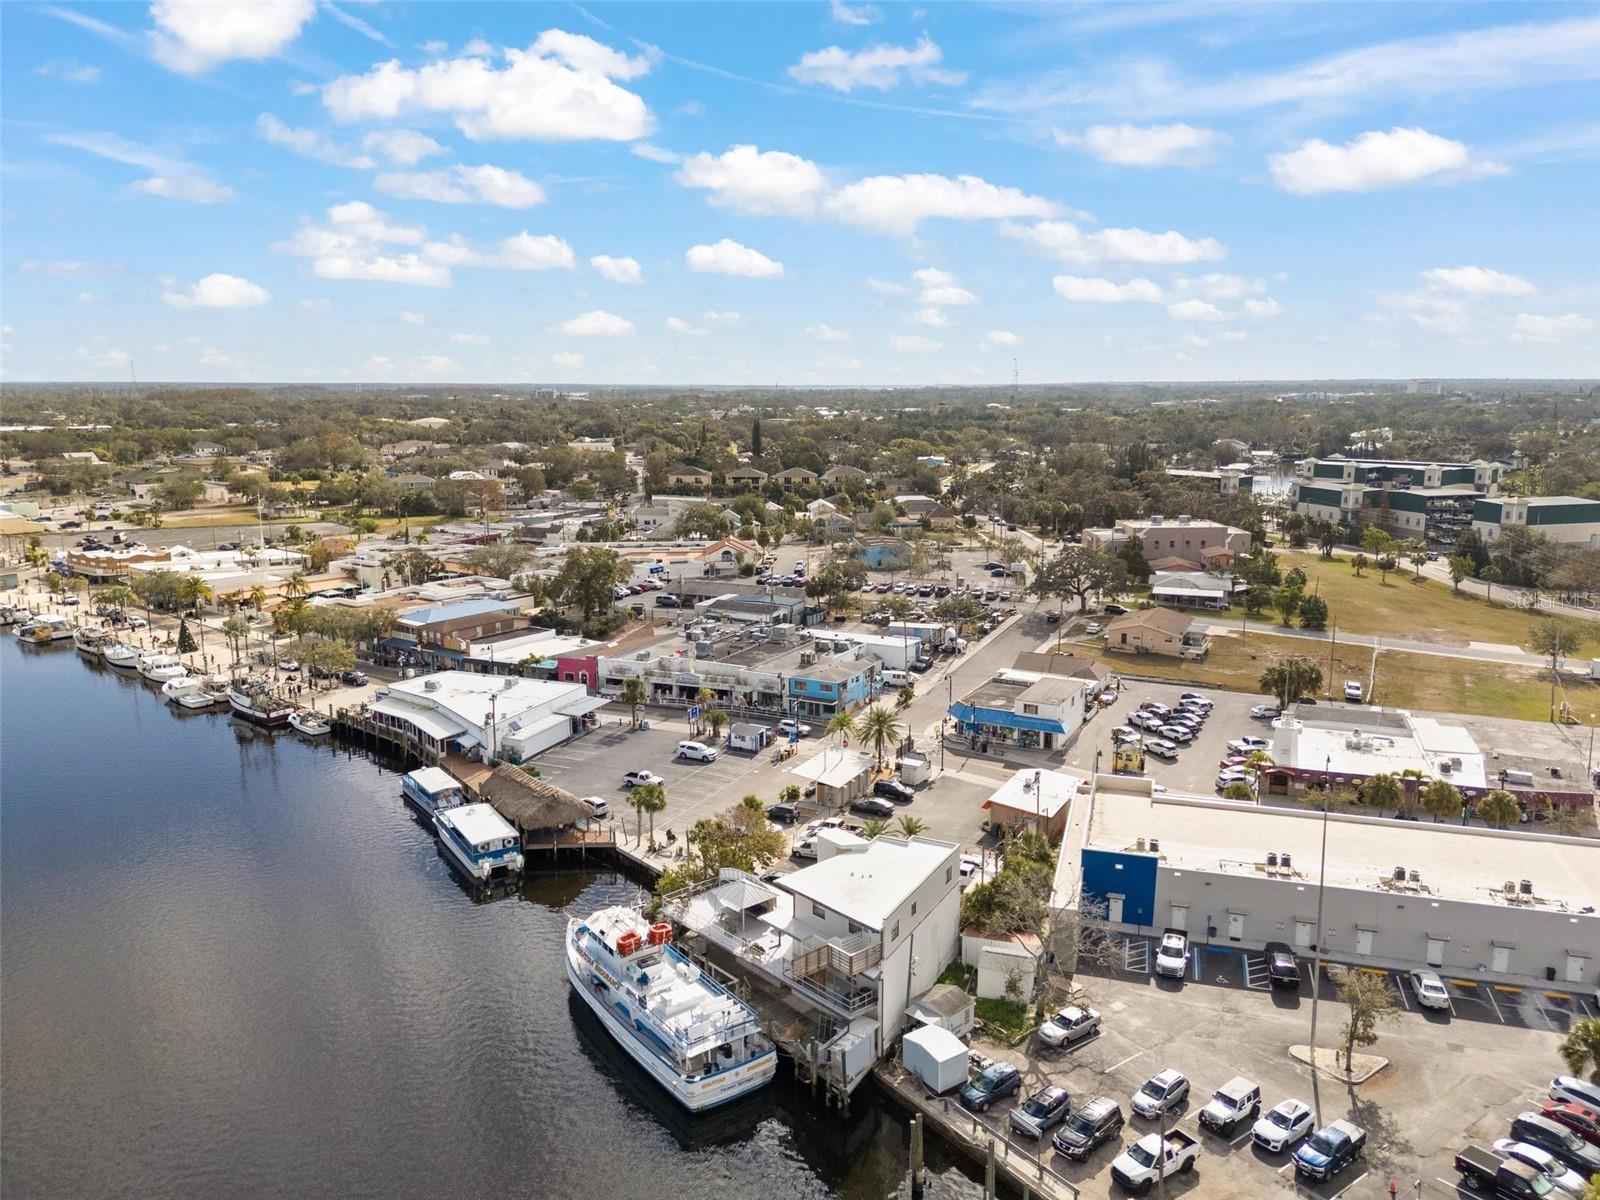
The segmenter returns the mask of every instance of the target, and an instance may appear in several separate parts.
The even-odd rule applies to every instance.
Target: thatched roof
[[[573,824],[590,816],[589,808],[571,794],[510,764],[501,764],[481,785],[479,791],[481,800],[492,805],[502,817],[523,832],[556,828]]]

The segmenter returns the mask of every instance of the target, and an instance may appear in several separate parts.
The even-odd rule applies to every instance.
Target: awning
[[[421,708],[398,702],[389,696],[369,704],[369,711],[387,716],[408,723],[420,732],[441,741],[465,733],[465,728],[461,723],[434,710]]]
[[[745,880],[733,880],[717,886],[711,893],[719,907],[731,911],[744,911],[776,900],[776,892],[771,888]]]
[[[949,712],[951,716],[964,723],[1044,733],[1063,734],[1067,732],[1062,721],[1048,718],[1019,715],[1006,710],[975,707],[964,702],[958,702],[950,706]]]
[[[605,706],[611,701],[605,696],[591,695],[560,706],[555,711],[560,714],[571,717],[579,717],[595,711]]]
[[[406,638],[393,636],[381,638],[378,644],[380,648],[391,650],[410,651],[418,649],[418,642],[413,638]]]

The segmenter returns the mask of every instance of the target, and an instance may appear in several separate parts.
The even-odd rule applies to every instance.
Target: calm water
[[[881,1197],[901,1194],[905,1138],[902,1118],[865,1092],[848,1119],[822,1112],[786,1076],[745,1107],[691,1120],[637,1073],[569,994],[560,958],[566,916],[635,893],[630,881],[611,872],[538,875],[519,896],[477,905],[458,887],[427,833],[400,803],[397,775],[366,758],[241,726],[220,713],[176,713],[145,685],[64,649],[26,650],[8,636],[0,645],[0,1066],[4,1111],[0,1188],[7,1197],[428,1197],[496,1193],[544,1197]],[[933,1197],[972,1197],[981,1191],[957,1166],[934,1157]]]

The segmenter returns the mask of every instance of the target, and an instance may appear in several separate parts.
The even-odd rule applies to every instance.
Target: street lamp
[[[1313,947],[1314,951],[1309,1059],[1312,1072],[1316,1127],[1321,1129],[1320,1090],[1316,1085],[1316,1036],[1320,987],[1321,949],[1323,937],[1323,910],[1329,811],[1327,779],[1331,766],[1331,755],[1325,759],[1322,817],[1321,846],[1317,892],[1317,905]]]

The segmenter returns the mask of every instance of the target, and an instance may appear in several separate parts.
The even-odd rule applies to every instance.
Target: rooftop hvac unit
[[[1291,854],[1283,851],[1280,855],[1280,867],[1288,871],[1292,866],[1292,861]]]
[[[1414,868],[1409,871],[1409,881],[1412,883],[1420,883],[1420,871]]]
[[[1396,866],[1393,871],[1393,881],[1404,881],[1406,877],[1406,869],[1402,866]]]
[[[1276,868],[1278,864],[1278,854],[1275,852],[1268,852],[1266,856],[1266,864],[1268,868]]]
[[[1503,885],[1503,893],[1508,896],[1515,896],[1517,885],[1515,880],[1506,880]]]
[[[1136,839],[1136,851],[1143,853],[1146,849],[1146,839],[1142,836]]]
[[[517,678],[513,676],[506,678],[502,686],[502,691],[508,691],[514,689],[517,683]]]
[[[1522,895],[1533,896],[1533,885],[1531,880],[1523,878],[1520,882],[1520,892]]]
[[[1160,843],[1159,839],[1151,837],[1148,841],[1148,848],[1151,853],[1160,853]]]
[[[435,679],[428,679],[424,681],[424,690],[429,692],[438,691],[440,686],[439,681]]]
[[[1447,775],[1451,773],[1452,769],[1452,763],[1449,761],[1442,761],[1438,764],[1441,775]]]

